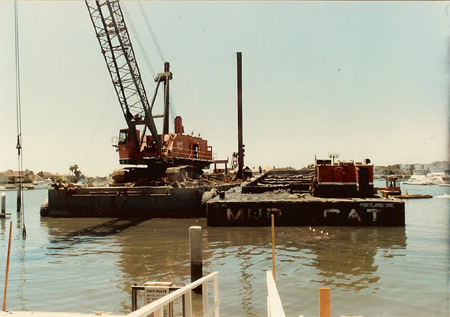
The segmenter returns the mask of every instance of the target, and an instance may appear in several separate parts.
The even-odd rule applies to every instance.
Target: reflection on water
[[[380,249],[387,253],[391,248],[402,249],[406,249],[406,242],[405,227],[399,228],[391,228],[387,231],[382,228],[355,228],[351,231],[347,230],[337,230],[330,239],[320,240],[316,243],[311,251],[316,255],[313,265],[320,270],[319,274],[322,278],[315,281],[332,288],[336,288],[355,291],[370,287],[369,284],[377,282],[380,278],[377,274],[378,267],[375,263],[375,256]],[[400,254],[390,253],[390,256],[397,256]]]
[[[276,269],[278,280],[287,280],[291,284],[301,284],[303,280],[301,275],[308,271],[307,283],[316,283],[317,287],[327,287],[344,291],[359,292],[364,289],[370,289],[372,293],[377,291],[376,283],[381,279],[377,272],[378,266],[375,262],[376,255],[381,253],[383,257],[393,258],[399,256],[404,256],[405,252],[400,251],[406,249],[406,236],[404,227],[380,228],[319,227],[313,228],[280,227],[276,229]],[[271,233],[269,228],[227,228],[226,233],[220,228],[207,228],[208,243],[210,258],[207,260],[220,270],[220,266],[226,266],[231,262],[235,263],[235,270],[233,274],[221,276],[224,280],[223,284],[234,285],[225,296],[232,296],[233,292],[238,292],[243,311],[230,306],[226,308],[235,311],[238,315],[256,316],[261,314],[261,308],[255,310],[254,303],[256,298],[264,299],[265,293],[261,291],[261,285],[266,281],[261,281],[265,270],[272,270]],[[258,284],[257,290],[253,287]]]
[[[66,218],[40,218],[38,209],[45,196],[37,192],[24,193],[28,239],[22,240],[20,220],[14,212],[10,218],[0,220],[0,254],[5,254],[10,219],[14,221],[13,242],[7,308],[13,310],[60,311],[89,312],[99,310],[125,314],[131,310],[131,284],[142,284],[147,281],[170,281],[180,285],[190,283],[189,235],[188,228],[193,225],[203,225],[204,273],[220,271],[221,316],[262,316],[266,314],[266,290],[265,271],[272,270],[271,235],[270,228],[226,228],[206,227],[206,219],[156,219],[144,220]],[[286,313],[290,316],[302,315],[309,316],[318,315],[318,288],[331,287],[333,315],[385,315],[406,316],[421,315],[447,316],[449,309],[449,264],[448,239],[442,239],[443,234],[448,233],[448,203],[443,199],[407,203],[407,226],[387,228],[343,227],[276,227],[276,261],[277,283]],[[0,279],[4,281],[4,267],[0,266]],[[433,211],[432,217],[424,212],[428,208]],[[202,304],[197,296],[196,308]]]
[[[46,254],[51,264],[66,265],[70,263],[80,265],[73,257],[85,258],[89,261],[98,262],[107,255],[114,255],[114,270],[122,282],[115,285],[122,294],[129,294],[131,285],[148,281],[172,281],[179,285],[189,283],[190,279],[188,229],[190,225],[205,225],[204,219],[155,219],[143,221],[135,220],[100,219],[71,219],[43,218],[39,221],[48,231],[49,236]],[[320,227],[314,228],[314,232],[308,228],[285,227],[276,229],[276,258],[278,275],[289,277],[295,284],[297,273],[314,270],[314,274],[309,274],[308,282],[343,290],[357,292],[366,288],[377,289],[370,285],[381,279],[377,274],[378,267],[375,263],[375,256],[382,249],[382,256],[391,257],[402,255],[391,251],[406,249],[405,227],[383,228],[350,228]],[[265,287],[264,271],[272,269],[270,228],[225,228],[204,227],[203,236],[204,244],[204,273],[220,270],[221,295],[227,298],[235,298],[241,303],[236,306],[236,302],[223,302],[222,309],[239,315],[254,316],[260,315],[266,294]],[[93,278],[106,268],[111,268],[112,263],[81,273],[84,277]],[[129,296],[124,296],[120,302],[120,312],[127,312],[130,308]]]

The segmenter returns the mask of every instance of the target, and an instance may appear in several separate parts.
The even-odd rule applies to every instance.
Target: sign
[[[170,289],[173,283],[169,282],[148,282],[144,284],[145,294],[145,305],[149,304],[161,298],[170,293]],[[163,317],[173,317],[173,303],[170,303],[163,308]],[[153,317],[154,315],[153,313],[148,316]]]
[[[395,208],[394,203],[374,202],[362,202],[361,204],[360,202],[360,207],[367,208]]]

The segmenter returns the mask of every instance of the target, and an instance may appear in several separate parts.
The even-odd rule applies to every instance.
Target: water
[[[0,222],[0,282],[2,290],[4,285],[9,223],[13,220],[11,259],[6,310],[55,311],[88,313],[101,310],[125,315],[131,311],[131,284],[142,284],[147,281],[171,281],[178,285],[190,283],[188,228],[193,225],[203,225],[204,273],[220,271],[221,316],[266,316],[266,288],[265,271],[272,269],[270,228],[207,228],[205,219],[155,219],[144,221],[133,221],[110,219],[89,219],[39,218],[39,206],[47,197],[47,190],[24,191],[26,239],[22,238],[21,224],[16,213],[16,191],[7,192],[7,211],[13,214]],[[320,287],[331,287],[332,315],[397,316],[450,316],[450,294],[449,209],[450,187],[402,185],[410,194],[423,193],[434,195],[432,199],[406,201],[406,226],[398,228],[316,227],[314,232],[307,227],[276,228],[276,263],[277,284],[287,316],[318,316],[318,292]]]

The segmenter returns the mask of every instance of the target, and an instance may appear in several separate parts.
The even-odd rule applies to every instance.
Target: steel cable
[[[18,8],[18,4],[17,0],[15,0],[14,3],[15,25],[15,62],[16,84],[16,104],[17,126],[17,143],[16,148],[18,151],[19,179],[20,200],[17,201],[20,205],[17,209],[18,212],[21,212],[23,228],[22,234],[26,237],[26,231],[24,210],[23,195],[23,185],[24,177],[23,170],[22,143],[22,130],[21,115],[20,82],[20,65],[19,42],[19,27]]]

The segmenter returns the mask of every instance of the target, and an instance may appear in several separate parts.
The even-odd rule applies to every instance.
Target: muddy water
[[[266,316],[266,291],[265,271],[272,268],[270,228],[207,228],[205,219],[157,219],[145,220],[39,218],[39,207],[46,197],[46,190],[24,191],[26,239],[22,239],[20,222],[15,211],[15,192],[7,192],[7,210],[13,214],[5,219],[0,219],[0,284],[4,284],[9,222],[13,221],[13,236],[7,302],[7,310],[54,311],[68,311],[88,313],[92,311],[111,311],[117,314],[127,314],[131,308],[131,284],[142,284],[146,281],[171,281],[178,285],[190,283],[188,228],[193,225],[203,225],[204,273],[219,271],[220,295],[222,299],[221,316]],[[434,186],[405,186],[410,193],[430,193],[434,199],[407,201],[406,228],[363,228],[335,227],[293,227],[276,229],[276,261],[277,283],[287,316],[318,316],[318,288],[331,287],[332,316],[349,315],[380,316],[450,316],[449,214],[450,188]]]

